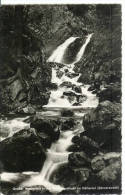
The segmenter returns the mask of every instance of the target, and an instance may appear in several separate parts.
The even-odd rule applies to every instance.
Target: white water
[[[82,124],[81,127],[73,131],[68,130],[65,132],[61,132],[59,140],[55,143],[53,143],[51,147],[46,153],[47,158],[41,171],[37,176],[34,176],[25,182],[23,182],[21,186],[26,186],[43,185],[49,190],[53,193],[61,192],[64,188],[61,186],[53,184],[49,182],[51,176],[54,171],[57,170],[59,166],[68,162],[68,156],[70,152],[67,151],[67,149],[71,144],[72,146],[72,137],[77,134],[79,133],[79,129],[82,130]],[[54,107],[66,107],[71,108],[73,103],[73,100],[71,103],[67,97],[62,98],[63,92],[68,91],[69,91],[68,87],[62,86],[64,87],[60,87],[60,86],[64,81],[68,81],[77,86],[80,86],[82,90],[82,94],[86,95],[87,96],[87,100],[82,102],[81,106],[78,107],[92,107],[97,106],[98,102],[96,96],[91,94],[88,90],[88,86],[83,86],[82,83],[78,83],[77,81],[80,75],[76,76],[73,76],[73,78],[71,78],[65,74],[65,69],[68,69],[69,73],[74,73],[73,68],[76,62],[80,60],[84,53],[85,49],[91,38],[92,34],[87,37],[85,42],[79,51],[74,62],[75,63],[73,63],[69,65],[65,64],[64,68],[60,68],[60,70],[64,72],[63,76],[59,79],[57,75],[57,70],[59,70],[57,66],[52,69],[52,79],[51,81],[57,84],[58,88],[57,90],[52,90],[48,105],[44,106],[49,108]],[[71,37],[58,47],[53,53],[48,60],[50,62],[55,62],[62,63],[65,51],[70,44],[75,41],[77,37]],[[74,92],[72,89],[69,90]],[[80,94],[75,92],[78,95]],[[74,102],[76,101],[75,99]]]
[[[85,42],[80,49],[73,63],[69,65],[65,64],[63,68],[54,67],[52,70],[52,79],[51,81],[57,84],[58,88],[57,90],[52,90],[48,105],[44,106],[49,109],[52,108],[56,107],[63,108],[68,108],[73,109],[77,107],[78,108],[92,107],[96,107],[98,103],[98,101],[95,95],[91,94],[92,93],[87,90],[89,86],[83,86],[83,84],[78,82],[77,81],[80,75],[74,76],[71,78],[65,73],[65,69],[68,69],[69,74],[70,73],[74,73],[73,69],[75,64],[76,63],[80,60],[84,53],[85,49],[91,38],[92,34],[87,37]],[[79,127],[77,125],[77,129],[72,130],[68,130],[60,133],[60,137],[58,141],[52,144],[51,148],[47,150],[46,155],[46,160],[44,164],[40,173],[29,173],[30,177],[30,178],[20,184],[20,187],[32,187],[38,185],[44,186],[48,190],[53,193],[57,193],[62,191],[65,188],[59,185],[56,185],[50,182],[50,178],[55,170],[57,170],[60,166],[68,162],[68,156],[70,152],[67,151],[67,148],[72,145],[72,138],[73,136],[78,134],[82,131],[83,131],[82,125],[80,122]],[[76,102],[76,99],[70,101],[65,95],[62,99],[63,92],[69,91],[73,92],[77,95],[79,95],[79,93],[74,92],[74,90],[70,87],[63,86],[63,88],[59,85],[66,81],[71,82],[71,84],[73,84],[80,87],[82,91],[81,95],[82,94],[83,94],[87,96],[87,100],[85,101],[83,100],[80,104],[80,106],[72,106],[74,105],[72,104]],[[63,61],[63,56],[68,46],[75,41],[78,37],[72,37],[68,39],[56,49],[50,57],[49,56],[48,62],[53,62],[62,63]],[[15,176],[14,174],[9,174],[5,173],[7,174],[3,174],[3,179],[7,181],[12,181],[19,178],[21,176],[15,172]],[[57,75],[57,70],[60,70],[64,72],[63,76],[59,79]],[[51,114],[53,113],[50,109],[49,113]]]
[[[64,43],[57,47],[57,48],[53,53],[48,59],[47,61],[50,62],[62,63],[63,56],[65,51],[70,44],[75,41],[78,37],[71,37],[64,42]]]
[[[80,103],[79,109],[80,108],[91,107],[95,107],[98,105],[98,101],[96,95],[91,93],[88,89],[89,86],[83,86],[83,84],[78,82],[77,81],[80,76],[80,73],[79,75],[72,78],[65,74],[65,69],[67,69],[69,73],[75,73],[73,69],[75,64],[76,63],[81,59],[84,54],[87,44],[89,43],[92,36],[92,34],[90,34],[86,39],[85,43],[83,44],[78,53],[74,62],[71,64],[70,65],[66,64],[65,65],[63,68],[59,68],[57,67],[52,68],[52,78],[51,82],[56,83],[58,87],[58,90],[52,90],[51,93],[48,105],[44,106],[45,107],[59,107],[70,108],[74,106],[72,106],[76,101],[75,97],[73,101],[71,103],[67,97],[62,97],[64,92],[69,91],[74,92],[73,90],[69,88],[64,86],[63,87],[59,86],[64,82],[71,82],[71,84],[73,84],[77,86],[80,86],[82,90],[82,95],[83,93],[86,97],[87,95],[87,100]],[[65,50],[77,37],[72,37],[67,40],[55,50],[48,60],[50,62],[55,62],[62,63]],[[57,70],[59,70],[63,72],[64,73],[62,77],[60,79],[57,75]],[[81,95],[79,94],[75,92],[76,95]],[[61,53],[61,51],[62,47],[63,49]]]
[[[30,124],[24,121],[28,118],[30,117],[24,117],[22,118],[17,118],[10,120],[0,120],[0,133],[2,134],[0,138],[0,142],[1,141],[7,137],[10,137],[15,133],[23,129],[28,129],[30,126]]]

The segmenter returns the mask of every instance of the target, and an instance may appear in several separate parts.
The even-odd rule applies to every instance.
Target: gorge
[[[4,39],[2,47],[6,53],[8,41],[11,38],[12,30],[19,28],[19,33],[16,29],[13,36],[19,37],[13,41],[8,49],[8,60],[1,57],[3,64],[1,68],[2,72],[0,80],[0,87],[1,91],[0,96],[1,109],[0,130],[0,165],[1,193],[7,195],[11,194],[15,195],[58,194],[74,194],[97,193],[104,193],[104,192],[121,194],[121,100],[120,61],[121,57],[120,48],[120,19],[120,5],[85,5],[81,8],[77,5],[52,5],[54,6],[41,5],[39,8],[34,6],[8,8],[7,13],[11,15],[10,22],[16,15],[16,11],[20,11],[19,13],[27,14],[28,20],[17,18],[15,26],[10,23],[9,31],[6,28],[7,14],[2,6],[0,13],[2,15],[3,25],[2,27],[6,33],[8,40]],[[23,51],[19,40],[20,30],[22,33],[22,19],[24,23],[23,31],[24,35],[21,39],[23,46]],[[18,51],[12,46],[18,43]],[[24,39],[26,38],[27,44],[25,45]],[[112,21],[108,20],[112,15]],[[9,58],[12,63],[10,66],[9,62]],[[108,13],[111,8],[112,13]],[[98,189],[98,185],[103,188]],[[59,31],[62,36],[60,39]],[[25,37],[29,37],[30,41]],[[20,22],[18,27],[17,22]],[[106,189],[107,186],[111,188]],[[93,25],[96,20],[95,26]]]

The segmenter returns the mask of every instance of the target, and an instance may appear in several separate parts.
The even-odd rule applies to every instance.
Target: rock
[[[28,107],[22,108],[23,113],[30,114],[35,114],[36,112],[34,108],[30,106],[26,106]]]
[[[112,102],[116,102],[114,101],[119,102],[120,102],[121,98],[121,89],[120,85],[113,84],[113,85],[106,86],[108,87],[104,89],[98,93],[99,101],[101,102],[107,100],[111,101]]]
[[[77,180],[79,184],[79,185],[83,184],[89,179],[90,175],[90,169],[86,168],[76,168],[78,169],[74,169],[74,172],[77,178]]]
[[[79,73],[73,73],[67,72],[66,75],[67,76],[71,78],[71,79],[77,76],[79,76]]]
[[[91,162],[91,166],[93,170],[98,172],[99,171],[100,171],[105,168],[105,167],[114,163],[118,161],[120,161],[121,157],[121,154],[116,152],[109,152],[111,153],[107,153],[105,154],[99,155],[93,158]]]
[[[83,95],[78,95],[77,97],[77,101],[78,103],[82,103],[87,100],[87,96]]]
[[[72,145],[68,147],[67,151],[72,152],[78,152],[82,151],[79,145],[75,144],[72,144]]]
[[[73,90],[78,93],[82,93],[81,87],[79,86],[74,85],[72,88],[72,90]]]
[[[77,94],[75,92],[71,91],[67,91],[63,92],[63,95],[68,96],[77,96]]]
[[[49,89],[53,90],[57,90],[58,88],[57,84],[55,83],[50,83],[48,87],[49,87]]]
[[[66,117],[70,117],[74,116],[74,112],[71,110],[67,110],[69,109],[65,110],[62,110],[61,112],[61,116]]]
[[[109,101],[104,101],[99,104],[98,107],[92,110],[83,117],[83,125],[85,129],[85,132],[82,133],[82,135],[88,136],[99,144],[101,148],[110,152],[115,151],[120,151],[121,139],[121,111],[120,104],[118,103],[112,103]]]
[[[82,133],[80,138],[79,136],[74,136],[72,140],[72,142],[76,144],[76,145],[80,147],[78,148],[82,151],[83,151],[90,156],[92,156],[94,154],[98,153],[98,152],[100,148],[97,142],[96,142],[90,138],[86,136],[82,136]]]
[[[97,172],[103,169],[104,167],[105,169],[105,162],[103,158],[103,156],[96,156],[96,157],[92,159],[91,164],[91,168],[92,166],[93,171],[97,171]]]
[[[46,135],[50,137],[51,141],[54,141],[58,139],[60,134],[60,132],[58,128],[58,126],[55,120],[47,119],[39,119],[35,118],[33,122],[31,122],[30,126],[31,128],[35,128],[40,135],[41,133],[42,137],[44,133],[45,137]]]
[[[61,130],[68,130],[74,127],[76,123],[75,123],[74,119],[70,118],[72,119],[68,119],[64,121],[61,125]]]
[[[59,85],[61,86],[59,87],[72,87],[73,85],[71,82],[65,81]]]
[[[67,98],[76,97],[76,101],[79,103],[83,103],[81,102],[86,101],[87,97],[87,96],[79,94],[75,92],[71,91],[65,91],[67,92],[63,92],[63,96],[64,95],[69,97]]]
[[[52,183],[60,185],[65,187],[69,187],[75,184],[76,184],[76,177],[73,170],[69,166],[68,164],[63,164],[61,165],[60,166],[60,167],[54,171],[50,178],[50,182],[52,182]]]
[[[116,184],[120,182],[121,174],[121,162],[119,161],[117,161],[113,163],[106,167],[97,174],[97,176],[100,180],[100,184],[101,182],[104,186],[105,183],[105,185],[108,184],[109,186],[116,183]]]
[[[59,70],[58,69],[57,73],[56,73],[58,78],[61,78],[63,76],[64,72]]]
[[[77,102],[76,102],[71,106],[81,106],[81,104]]]
[[[15,80],[14,82],[9,85],[9,87],[11,95],[12,100],[15,100],[20,91],[24,88],[23,87],[20,81],[21,80]]]
[[[69,157],[68,158],[70,166],[81,167],[87,166],[88,168],[90,166],[90,162],[91,162],[90,158],[88,158],[86,154],[83,152],[76,152],[69,154]]]
[[[30,171],[40,171],[43,164],[46,158],[44,149],[40,141],[40,139],[35,130],[36,129],[27,129],[29,130],[24,129],[14,134],[13,137],[10,137],[4,140],[0,143],[0,156],[1,162],[3,165],[4,172],[5,171],[17,172]]]

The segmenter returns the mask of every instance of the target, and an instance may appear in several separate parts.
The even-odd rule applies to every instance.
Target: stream
[[[75,117],[80,120],[78,127],[71,130],[63,131],[60,132],[60,137],[56,142],[51,145],[50,149],[47,150],[46,155],[46,160],[40,172],[36,173],[29,172],[30,178],[24,181],[20,185],[20,187],[31,187],[39,185],[43,186],[51,192],[54,193],[58,193],[65,189],[63,186],[57,185],[50,182],[50,178],[54,171],[58,169],[62,165],[68,163],[68,155],[71,153],[67,151],[68,147],[72,145],[72,137],[80,133],[84,130],[82,126],[82,120],[81,120],[87,109],[90,109],[98,105],[98,100],[95,94],[92,94],[88,89],[89,86],[87,84],[86,86],[79,82],[78,81],[80,74],[74,72],[74,67],[76,63],[80,61],[84,54],[87,44],[91,41],[92,33],[86,37],[85,41],[74,58],[73,63],[67,63],[65,58],[64,60],[64,55],[70,45],[76,41],[80,37],[72,37],[68,38],[65,42],[58,46],[57,48],[48,59],[48,62],[52,62],[55,63],[55,67],[52,67],[52,78],[51,82],[57,84],[57,89],[51,90],[50,98],[48,104],[43,107],[43,111],[36,114],[40,114],[45,117],[54,117],[56,118],[61,117],[61,111],[64,109],[68,109],[74,111],[74,121]],[[26,117],[24,118],[19,118],[13,119],[9,121],[1,120],[0,122],[0,126],[5,126],[3,127],[11,129],[11,133],[7,136],[12,136],[16,132],[24,128],[29,128],[29,123],[25,121]],[[4,181],[10,181],[14,179],[12,178],[18,179],[19,175],[15,175],[14,173],[2,173],[0,178]],[[60,68],[57,63],[64,65]]]

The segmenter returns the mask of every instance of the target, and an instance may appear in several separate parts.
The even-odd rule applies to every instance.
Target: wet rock
[[[68,130],[74,127],[76,123],[75,123],[74,119],[70,118],[72,119],[68,119],[62,123],[61,128],[61,130]]]
[[[31,128],[35,128],[40,135],[43,136],[43,135],[48,136],[50,137],[51,141],[54,141],[58,139],[60,134],[60,132],[58,128],[58,126],[55,120],[45,119],[39,119],[35,118],[33,122],[31,122],[30,126]]]
[[[41,168],[44,162],[46,157],[45,154],[44,149],[36,132],[35,129],[25,129],[14,134],[13,137],[8,138],[4,140],[0,143],[0,156],[1,162],[3,165],[4,172],[5,171],[17,172],[28,171],[39,171]]]
[[[110,85],[106,87],[106,88],[102,90],[98,93],[99,101],[101,102],[107,100],[111,101],[112,102],[116,102],[114,101],[119,102],[120,102],[121,98],[121,89],[120,85],[116,84],[112,84],[114,85]]]
[[[69,96],[77,96],[77,94],[72,91],[67,91],[62,93],[64,94],[62,95]]]
[[[24,88],[23,87],[20,80],[15,80],[14,82],[9,85],[10,93],[11,91],[11,96],[12,100],[15,100],[20,91]]]
[[[57,169],[54,171],[50,178],[50,182],[52,182],[52,183],[60,185],[65,187],[69,187],[75,184],[76,184],[76,177],[73,170],[69,166],[68,164],[64,164],[62,165]]]
[[[115,184],[115,182],[118,183],[120,182],[121,170],[121,162],[119,161],[117,161],[113,163],[101,170],[97,175],[97,176],[100,180],[100,184],[101,182],[104,186],[104,184],[107,185],[105,184],[111,185],[112,183]]]
[[[75,106],[81,106],[81,104],[77,102],[76,102],[72,105]]]
[[[61,78],[63,76],[64,72],[59,70],[58,69],[57,73],[56,73],[58,78]]]
[[[60,83],[60,87],[64,87],[64,86],[68,87],[72,87],[73,85],[71,82],[65,81],[61,84]]]
[[[61,112],[61,116],[66,117],[70,117],[74,116],[74,112],[71,110],[67,110],[69,109],[65,110],[62,110]]]
[[[65,91],[67,92],[63,92],[63,96],[64,95],[69,97],[67,98],[76,97],[76,101],[79,103],[83,103],[81,102],[86,101],[87,97],[88,96],[82,95],[81,94],[71,91]]]
[[[90,166],[90,162],[91,162],[90,158],[88,158],[86,154],[83,152],[75,152],[70,154],[69,153],[69,158],[68,158],[70,166],[81,167],[85,166],[89,167]]]
[[[102,156],[96,156],[93,160],[92,158],[91,164],[91,168],[92,166],[93,171],[99,171],[103,169],[104,167],[105,169],[105,162]]]
[[[67,76],[71,78],[71,79],[77,76],[79,76],[79,73],[73,73],[67,72],[66,75]]]
[[[65,187],[69,190],[74,190],[78,192],[77,189],[78,191],[78,186],[86,182],[90,176],[90,169],[86,168],[78,168],[72,169],[67,165],[61,165],[53,174],[50,180],[53,183],[58,184]],[[60,193],[61,194],[65,193],[64,192]],[[71,186],[71,189],[70,188]]]
[[[120,161],[121,157],[121,154],[116,152],[111,152],[109,153],[108,153],[100,155],[97,156],[92,159],[91,164],[92,169],[97,172],[100,171],[105,168],[105,167],[110,165],[118,161]]]
[[[77,178],[79,185],[83,184],[89,179],[90,175],[90,169],[86,168],[76,168],[78,169],[74,169],[74,172]]]
[[[97,142],[96,142],[90,138],[86,136],[82,136],[82,133],[81,136],[82,137],[76,136],[73,137],[72,142],[76,144],[76,145],[80,147],[78,148],[83,151],[90,156],[92,156],[94,154],[98,153],[98,152],[100,148]]]
[[[57,84],[55,83],[50,83],[48,87],[49,87],[49,89],[53,90],[57,90],[58,88]]]
[[[87,96],[83,95],[77,95],[77,101],[78,103],[82,103],[87,100]]]
[[[102,149],[110,151],[118,151],[120,150],[121,138],[121,111],[120,104],[118,103],[112,103],[109,101],[103,101],[105,102],[101,102],[98,107],[91,111],[83,117],[83,125],[86,131],[81,134],[89,137],[98,143]]]
[[[75,84],[72,88],[72,90],[73,90],[78,93],[82,93],[81,87],[79,86],[75,86]]]
[[[72,145],[68,147],[67,151],[72,152],[78,152],[82,151],[79,145],[75,144],[72,144]]]
[[[28,107],[22,108],[22,113],[31,114],[35,114],[36,112],[34,108],[30,106],[26,106]]]

